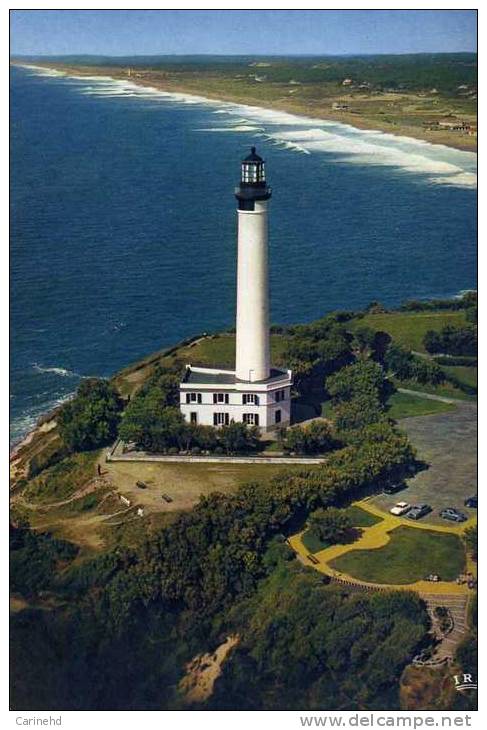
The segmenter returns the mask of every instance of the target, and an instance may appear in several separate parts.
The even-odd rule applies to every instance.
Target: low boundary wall
[[[106,453],[106,462],[149,462],[172,463],[189,463],[193,464],[202,463],[239,464],[237,463],[248,464],[300,465],[317,465],[326,463],[326,459],[314,457],[256,456],[193,455],[183,455],[155,454],[139,451],[132,451],[124,452],[124,444],[119,439]]]

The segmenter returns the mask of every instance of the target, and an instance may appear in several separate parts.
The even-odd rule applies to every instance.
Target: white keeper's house
[[[263,432],[290,424],[292,371],[272,367],[270,360],[268,268],[268,204],[272,193],[266,182],[264,161],[253,147],[250,155],[242,161],[240,185],[236,189],[238,228],[236,351],[236,369],[232,370],[187,366],[184,378],[180,385],[180,408],[188,422],[221,427],[233,421],[258,426]]]

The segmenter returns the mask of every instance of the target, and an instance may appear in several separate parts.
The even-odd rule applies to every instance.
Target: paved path
[[[411,529],[419,529],[461,535],[466,528],[475,524],[475,517],[459,525],[431,525],[420,523],[408,524],[404,518],[394,516],[383,512],[369,501],[365,500],[354,504],[382,519],[370,527],[362,528],[362,535],[355,543],[333,545],[315,554],[314,558],[318,563],[313,562],[309,557],[309,551],[302,542],[302,532],[289,538],[289,544],[299,556],[304,565],[312,567],[334,579],[350,584],[355,584],[372,589],[413,590],[423,595],[446,595],[465,596],[469,594],[467,586],[451,582],[441,581],[434,583],[423,580],[408,584],[380,584],[360,580],[348,574],[336,570],[329,564],[340,556],[352,550],[365,550],[378,549],[385,546],[391,539],[390,534],[392,530],[398,527],[407,525]],[[475,573],[475,566],[470,559],[467,563],[467,568],[470,572]]]
[[[466,585],[442,581],[435,583],[422,580],[409,584],[378,584],[359,580],[350,575],[335,570],[329,565],[330,561],[349,550],[381,548],[390,540],[390,531],[406,522],[402,519],[383,512],[367,500],[355,504],[361,508],[381,518],[382,522],[363,529],[361,538],[354,543],[345,545],[334,545],[313,555],[318,564],[309,559],[309,552],[302,542],[302,533],[293,536],[288,540],[301,563],[329,576],[333,581],[346,586],[349,590],[373,592],[391,590],[412,590],[418,593],[425,602],[432,622],[432,632],[439,641],[432,655],[431,664],[440,666],[446,661],[452,661],[456,650],[468,631],[467,620],[468,603],[472,592]],[[469,525],[475,523],[475,518],[461,525],[449,525],[433,526],[419,523],[410,525],[412,529],[434,530],[441,533],[451,533],[460,535]],[[444,637],[439,630],[434,611],[437,606],[447,607],[453,620],[453,630]],[[476,565],[468,555],[466,570],[476,574]]]
[[[473,403],[470,401],[466,401],[456,398],[447,397],[416,390],[404,388],[397,388],[398,392],[400,392],[429,400],[447,403],[452,404]]]
[[[450,659],[454,657],[457,647],[463,640],[468,632],[467,617],[468,601],[469,595],[459,596],[445,595],[441,596],[428,594],[422,594],[423,601],[425,600],[432,623],[435,624],[434,609],[438,606],[447,607],[453,620],[453,631],[442,637],[437,632],[437,637],[441,639],[433,654],[434,661]]]

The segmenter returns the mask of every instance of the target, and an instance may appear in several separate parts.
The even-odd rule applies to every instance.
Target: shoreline
[[[229,103],[238,106],[246,106],[261,110],[277,110],[303,118],[347,124],[342,117],[319,117],[306,115],[290,109],[287,105],[270,104],[266,107],[251,103],[245,103],[230,96],[221,95],[217,98],[198,94],[176,85],[157,84],[151,79],[150,83],[145,83],[139,79],[127,78],[127,74],[120,70],[114,73],[107,69],[106,73],[98,72],[87,67],[80,67],[45,64],[31,64],[11,61],[11,65],[21,68],[47,72],[51,71],[53,77],[84,78],[103,79],[130,83],[142,89],[151,90],[165,93],[171,96],[181,95],[203,103]],[[43,432],[45,425],[54,421],[60,406],[58,405],[40,414],[36,422],[25,434],[9,445],[9,458],[13,461],[17,456],[19,451],[30,444],[37,434]],[[354,124],[348,125],[357,129],[372,129],[364,124],[360,126],[359,120],[354,120]],[[400,131],[395,132],[375,129],[391,135],[402,135]],[[449,145],[441,145],[464,151],[471,151]],[[141,362],[154,356],[153,352],[141,360]],[[174,349],[182,345],[184,341],[168,349]],[[441,143],[428,141],[429,144],[436,145]],[[418,141],[418,137],[410,137],[414,141]],[[112,378],[116,377],[118,373],[115,373]]]
[[[463,141],[452,138],[452,133],[441,131],[428,132],[419,128],[403,125],[391,126],[376,120],[369,120],[365,117],[353,112],[334,112],[330,108],[323,112],[319,109],[309,109],[304,104],[288,99],[284,103],[267,100],[264,106],[261,100],[250,98],[243,100],[236,95],[220,92],[216,95],[207,90],[201,91],[188,85],[181,85],[171,80],[156,77],[156,72],[145,78],[127,76],[126,71],[119,68],[109,67],[105,69],[82,66],[43,64],[29,64],[11,61],[9,65],[55,72],[61,76],[80,78],[97,78],[130,83],[139,88],[177,95],[183,95],[205,103],[230,103],[239,106],[247,106],[264,111],[278,111],[312,120],[342,124],[363,131],[378,132],[396,137],[407,137],[416,142],[425,142],[432,145],[447,147],[459,151],[477,154],[477,144],[476,137],[464,137]],[[476,140],[467,144],[465,139]]]

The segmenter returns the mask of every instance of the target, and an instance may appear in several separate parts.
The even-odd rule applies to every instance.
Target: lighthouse
[[[238,202],[237,299],[236,346],[236,377],[243,381],[253,382],[266,380],[270,374],[269,307],[268,276],[268,208],[271,192],[266,182],[264,161],[257,153],[253,146],[251,152],[242,162],[240,184],[234,192]]]
[[[240,181],[234,192],[237,202],[237,298],[235,370],[227,370],[187,365],[185,375],[180,385],[180,409],[190,423],[217,426],[227,425],[232,421],[258,426],[263,431],[270,431],[280,426],[289,425],[291,418],[291,399],[292,371],[272,367],[270,354],[269,301],[268,207],[272,192],[266,181],[265,162],[252,146],[250,153],[241,162]]]

